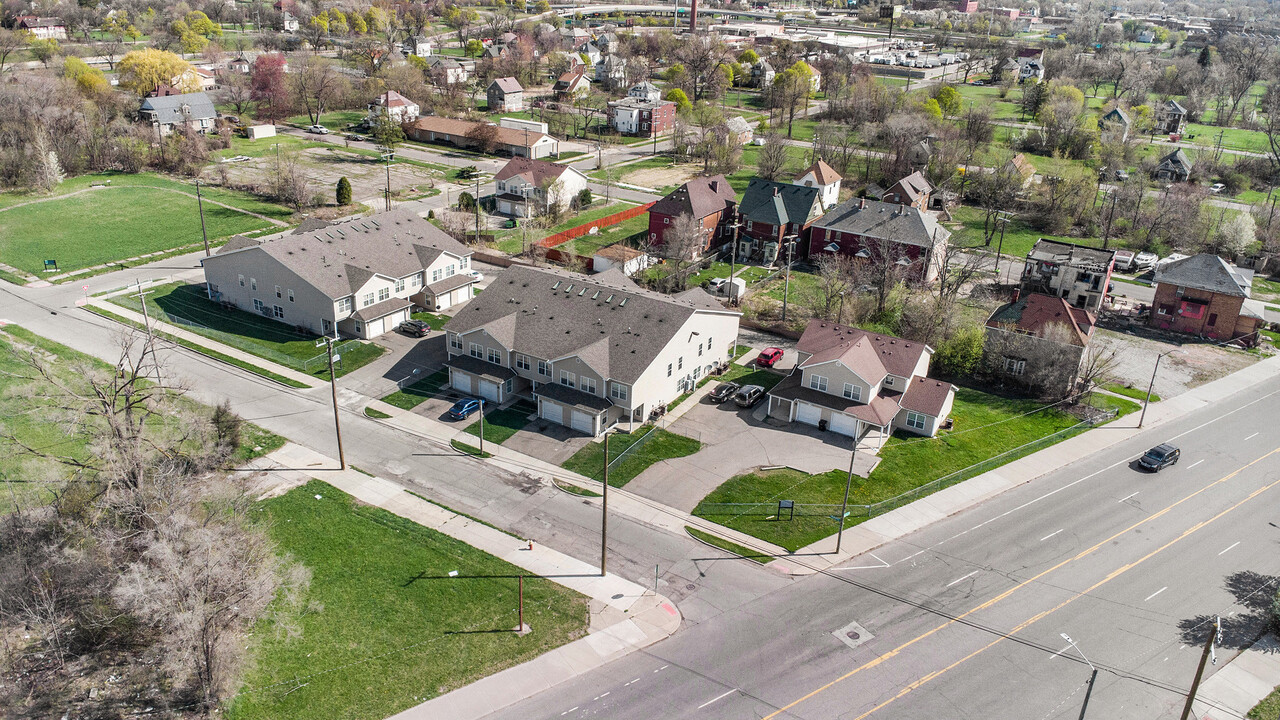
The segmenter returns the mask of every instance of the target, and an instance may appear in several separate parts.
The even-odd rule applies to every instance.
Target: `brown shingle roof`
[[[626,262],[644,256],[645,253],[641,251],[621,243],[615,243],[615,244],[607,246],[596,251],[595,256],[618,262]]]
[[[694,178],[670,193],[651,207],[650,212],[673,217],[690,214],[699,220],[732,207],[736,200],[736,194],[723,175],[714,176]]]
[[[493,80],[491,84],[496,84],[501,91],[505,93],[522,92],[523,89],[516,78],[512,77],[504,77]]]
[[[1031,293],[1017,301],[1009,303],[997,309],[990,317],[986,325],[993,328],[1012,326],[1022,332],[1041,337],[1050,325],[1060,324],[1072,329],[1072,343],[1082,347],[1087,346],[1095,323],[1095,317],[1085,310],[1071,306],[1065,299],[1036,293]]]
[[[897,393],[889,393],[873,398],[870,403],[855,402],[842,397],[814,390],[803,385],[803,381],[800,373],[794,373],[785,378],[769,391],[769,395],[788,400],[797,400],[824,407],[853,416],[862,421],[881,427],[887,427],[891,424],[899,409]]]
[[[495,176],[494,180],[506,180],[517,176],[527,179],[533,184],[539,186],[546,181],[553,181],[557,179],[568,170],[567,166],[543,160],[520,157],[513,157]]]
[[[816,182],[820,185],[827,185],[842,179],[842,176],[821,159],[820,159],[799,175],[799,179],[812,172],[815,176]]]
[[[901,377],[911,377],[922,354],[928,349],[925,344],[896,337],[871,333],[861,329],[813,319],[807,326],[797,345],[798,350],[811,356],[800,367],[838,359],[873,384],[886,373]],[[861,374],[859,367],[874,375],[879,372],[879,378],[874,379]],[[869,365],[873,357],[877,365]]]
[[[918,377],[911,380],[906,391],[899,401],[903,408],[928,415],[932,417],[940,417],[943,408],[953,389],[951,384],[930,378]]]
[[[410,126],[416,130],[451,135],[461,137],[466,137],[483,123],[437,116],[424,116],[419,118]],[[531,147],[547,135],[540,132],[527,132],[521,129],[496,126],[496,138],[500,144],[519,147]]]

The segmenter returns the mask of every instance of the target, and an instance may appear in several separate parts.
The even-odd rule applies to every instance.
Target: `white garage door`
[[[471,376],[456,371],[451,374],[452,387],[464,394],[470,394],[472,390]]]
[[[480,396],[495,403],[499,401],[499,386],[495,383],[484,380],[479,380],[479,392]]]
[[[842,435],[853,436],[857,430],[857,420],[851,416],[841,413],[833,413],[831,422],[829,427],[831,431]]]
[[[594,435],[594,418],[589,414],[576,410],[572,410],[572,416],[571,425],[573,429],[590,435]]]
[[[558,423],[563,423],[563,407],[557,404],[543,400],[540,409],[540,417],[544,419]]]
[[[819,407],[805,403],[798,403],[797,408],[797,421],[802,423],[817,426],[821,417],[821,411]]]

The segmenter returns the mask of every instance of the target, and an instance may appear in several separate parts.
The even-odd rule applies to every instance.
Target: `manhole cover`
[[[875,638],[866,629],[856,622],[852,622],[836,631],[832,633],[836,638],[851,648],[855,648]]]
[[[612,599],[620,599],[624,597],[624,595],[620,593],[612,596]]]
[[[686,587],[687,590],[694,590],[696,589],[696,585],[694,584],[687,584]]]

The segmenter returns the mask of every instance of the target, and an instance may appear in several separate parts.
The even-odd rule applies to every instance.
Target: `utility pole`
[[[383,158],[386,162],[386,178],[385,201],[385,208],[388,212],[391,208],[391,188],[390,165],[394,157],[394,151],[389,151],[383,154]]]
[[[476,179],[476,191],[474,199],[475,207],[475,237],[474,242],[479,242],[480,234],[480,208],[479,204],[480,192],[480,182],[478,176]]]
[[[849,469],[841,508],[835,553],[839,554],[841,546],[842,537],[847,511],[848,500],[851,486],[856,455],[856,447],[858,440],[855,425],[855,431],[852,441],[852,445]],[[861,421],[855,421],[857,424]]]
[[[205,219],[203,212],[202,197],[200,189],[201,184],[199,178],[196,178],[195,184],[196,184],[199,212],[201,224],[204,247],[207,258],[211,253],[207,233]]]
[[[147,337],[147,346],[150,353],[156,366],[156,377],[158,385],[162,385],[159,362],[156,359],[155,353],[153,332],[150,326],[148,309],[145,300],[145,296],[153,293],[149,292],[144,293],[141,288],[140,279],[136,279],[137,294],[144,317],[144,326]]]
[[[1001,273],[1000,264],[1002,261],[1002,247],[1005,228],[1010,217],[1006,215],[1002,215],[997,218],[997,220],[1000,224],[1000,235],[997,252],[997,278],[999,279]]]
[[[1088,684],[1087,690],[1082,705],[1079,720],[1084,720],[1091,694],[1095,684],[1098,671],[1096,667],[1092,664],[1072,639],[1065,633],[1061,633],[1060,636],[1069,643],[1071,647],[1075,649],[1090,667],[1092,671]]]
[[[336,391],[336,375],[334,367],[335,361],[341,359],[340,355],[335,357],[333,353],[333,346],[334,338],[326,336],[316,344],[324,343],[327,350],[331,387],[331,392],[334,414],[335,431],[340,464],[340,469],[345,471],[347,467],[342,441],[338,401]]]
[[[787,249],[788,253],[788,259],[785,271],[784,290],[784,301],[782,313],[782,320],[784,323],[787,319],[787,315],[789,294],[789,282],[794,246],[797,236],[792,235],[783,238],[788,241]]]
[[[1218,627],[1215,623],[1212,627],[1206,643],[1192,684],[1181,716],[1181,720],[1187,720],[1190,715],[1196,694],[1204,672],[1205,666],[1218,635]]]
[[[479,453],[482,458],[484,454],[484,417],[485,401],[482,397],[479,401],[480,405],[479,412],[479,423],[480,427],[479,440]]]
[[[604,459],[603,472],[602,505],[602,520],[601,554],[600,573],[601,577],[606,576],[607,558],[607,497],[609,484],[608,479],[609,457],[609,434],[607,430],[604,438],[603,455]]]
[[[1103,240],[1104,242],[1103,249],[1108,249],[1109,233],[1115,211],[1115,207],[1118,196],[1118,190],[1114,190],[1110,193],[1112,196],[1112,202],[1105,229]]]

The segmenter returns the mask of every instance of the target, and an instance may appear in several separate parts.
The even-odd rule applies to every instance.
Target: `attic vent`
[[[628,299],[624,297],[621,301],[620,301],[618,306],[621,307],[625,306],[626,303]]]
[[[370,219],[370,223],[376,228],[380,228],[380,226],[378,222]]]
[[[340,229],[335,229],[336,232],[341,236],[345,238],[345,233]]]
[[[551,289],[555,290],[559,288],[561,281],[557,281],[552,287]]]
[[[597,299],[600,294],[601,294],[601,290],[596,290],[591,299],[593,300]]]
[[[579,291],[578,296],[581,297],[585,294],[587,288],[584,287]]]
[[[612,302],[614,296],[615,295],[611,294],[603,301],[607,304]]]
[[[573,289],[573,285],[569,284],[564,290],[566,294],[570,293]]]

